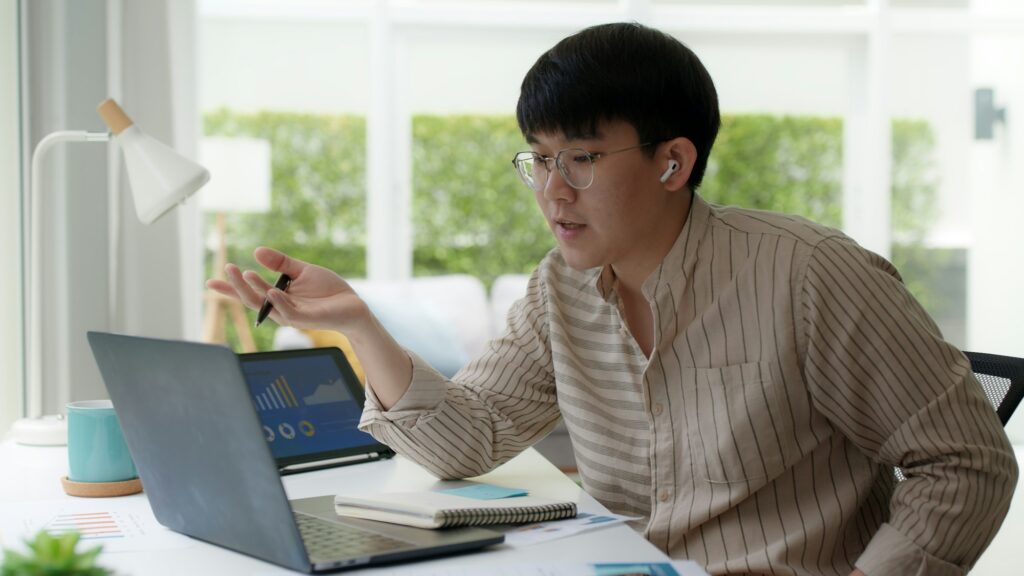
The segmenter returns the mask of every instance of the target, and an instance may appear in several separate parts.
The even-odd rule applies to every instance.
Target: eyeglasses
[[[650,146],[654,142],[650,142],[602,153],[592,153],[579,148],[562,149],[553,157],[543,156],[532,151],[526,151],[517,153],[512,162],[521,180],[530,188],[539,191],[545,188],[549,175],[552,171],[552,161],[565,182],[575,189],[580,190],[589,188],[593,183],[595,171],[594,164],[598,159],[614,154]]]

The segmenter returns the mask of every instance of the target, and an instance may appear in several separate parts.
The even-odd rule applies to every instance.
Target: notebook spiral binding
[[[516,524],[549,521],[575,517],[577,513],[576,503],[561,503],[549,505],[502,509],[498,508],[473,508],[444,511],[441,527],[458,527],[479,526],[499,524]]]

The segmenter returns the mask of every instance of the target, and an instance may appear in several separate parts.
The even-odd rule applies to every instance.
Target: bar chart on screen
[[[269,384],[264,387],[261,392],[252,395],[259,411],[264,411],[298,407],[300,404],[292,388],[287,379],[284,375],[279,375]]]

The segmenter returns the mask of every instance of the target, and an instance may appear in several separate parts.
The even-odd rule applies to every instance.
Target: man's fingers
[[[279,324],[286,325],[293,325],[296,312],[295,305],[290,296],[280,290],[272,287],[267,293],[267,298],[273,306],[272,315],[280,316],[280,320],[275,319]]]
[[[257,262],[271,270],[289,275],[293,279],[297,278],[308,263],[290,257],[279,251],[266,247],[259,247],[254,252],[254,256]]]
[[[246,282],[251,286],[259,293],[265,293],[274,286],[266,281],[257,273],[253,271],[245,271],[242,275]]]
[[[211,279],[206,282],[207,287],[223,295],[238,299],[238,294],[228,282],[216,279]]]
[[[228,281],[240,300],[248,307],[254,309],[258,309],[262,304],[263,296],[255,291],[242,276],[240,269],[236,266],[232,264],[228,264],[225,268]]]

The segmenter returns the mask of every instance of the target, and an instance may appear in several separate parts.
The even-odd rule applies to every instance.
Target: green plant
[[[45,531],[40,531],[33,540],[25,540],[30,553],[24,554],[7,549],[4,550],[4,562],[0,570],[0,576],[105,576],[113,572],[96,565],[96,560],[102,549],[101,545],[82,552],[77,552],[76,548],[81,535],[75,531],[58,535],[52,535]]]

